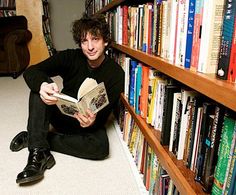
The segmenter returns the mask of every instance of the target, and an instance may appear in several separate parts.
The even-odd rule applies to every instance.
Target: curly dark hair
[[[72,30],[73,38],[76,44],[78,44],[81,48],[81,41],[86,37],[87,33],[91,33],[91,35],[96,36],[102,37],[104,41],[104,42],[108,43],[108,44],[107,48],[109,46],[111,42],[109,26],[107,22],[106,21],[105,16],[101,14],[97,14],[90,16],[89,16],[86,14],[84,14],[81,19],[77,20],[75,20],[72,24]]]

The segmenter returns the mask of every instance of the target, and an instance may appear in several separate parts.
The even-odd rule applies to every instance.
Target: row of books
[[[120,116],[119,123],[122,130],[123,135],[123,139],[127,145],[130,151],[137,166],[138,170],[142,176],[144,184],[150,195],[159,194],[163,194],[178,195],[179,193],[167,173],[160,164],[158,159],[156,155],[145,139],[141,131],[137,125],[132,118],[129,112],[123,110]]]
[[[215,0],[208,1],[200,0],[154,0],[154,2],[134,6],[122,5],[118,6],[114,11],[107,13],[107,19],[110,25],[113,38],[118,44],[128,45],[129,47],[140,50],[147,53],[159,56],[176,65],[179,65],[192,70],[204,73],[215,73],[219,79],[227,79],[235,83],[236,71],[235,60],[236,51],[235,47],[236,42],[235,13],[236,5],[235,1]]]
[[[56,49],[54,47],[52,38],[51,33],[50,20],[49,22],[50,16],[49,9],[49,5],[47,0],[42,0],[42,22],[43,32],[45,40],[48,50],[50,56],[54,55],[56,53]]]
[[[85,7],[88,15],[91,15],[97,12],[107,5],[113,1],[111,0],[86,0],[85,3]]]
[[[15,7],[15,0],[0,0],[0,7]]]
[[[209,192],[211,190],[213,182],[213,176],[218,156],[218,149],[223,135],[222,132],[224,122],[227,121],[227,114],[229,111],[222,106],[203,96],[197,92],[173,80],[153,69],[123,54],[113,54],[115,58],[125,71],[125,87],[124,94],[129,102],[130,105],[134,107],[135,112],[146,120],[146,122],[154,127],[154,129],[161,131],[161,144],[169,146],[169,151],[173,153],[178,160],[183,160],[187,167],[195,173],[196,179],[203,184],[205,190]],[[236,129],[236,125],[232,130]],[[230,143],[227,147],[230,148]]]
[[[4,17],[15,16],[16,14],[16,10],[0,10],[0,17]]]

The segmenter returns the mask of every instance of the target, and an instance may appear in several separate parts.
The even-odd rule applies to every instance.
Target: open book
[[[57,104],[56,104],[62,113],[69,116],[73,116],[76,112],[78,112],[82,114],[85,114],[87,109],[89,109],[94,113],[96,113],[102,109],[109,104],[109,102],[105,87],[104,82],[97,84],[96,80],[95,80],[91,78],[86,78],[80,87],[78,91],[77,99],[62,93],[56,93],[52,95],[57,98],[58,98]]]

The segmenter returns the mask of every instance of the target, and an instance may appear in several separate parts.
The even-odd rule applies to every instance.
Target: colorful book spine
[[[135,97],[135,110],[136,114],[138,114],[139,116],[140,112],[140,100],[141,92],[142,76],[142,65],[139,63],[137,66],[136,81]]]
[[[234,133],[235,120],[227,116],[224,119],[224,121],[221,139],[219,149],[218,158],[216,167],[214,175],[214,181],[212,189],[212,195],[217,195],[222,194],[223,190],[223,186],[224,184],[227,167],[228,163],[231,146]]]
[[[216,164],[218,157],[218,151],[220,140],[222,129],[223,122],[224,118],[224,108],[222,107],[216,106],[215,111],[215,112],[212,124],[207,136],[204,142],[206,149],[205,159],[203,167],[204,167],[202,176],[201,181],[203,183],[204,189],[206,192],[210,193],[212,188],[213,182],[213,177]]]
[[[123,25],[122,30],[123,28],[122,34],[123,32],[122,37],[122,44],[124,45],[128,45],[128,6],[126,5],[125,4],[122,8],[123,12],[123,16],[122,20],[123,18],[122,25]]]
[[[142,68],[142,83],[141,92],[140,103],[140,107],[141,117],[145,119],[147,118],[148,104],[148,92],[149,76],[149,69],[151,69],[147,66],[143,65]]]
[[[222,37],[220,47],[220,51],[218,64],[217,73],[217,77],[220,79],[226,80],[228,76],[229,63],[230,57],[230,53],[232,44],[234,28],[234,24],[236,9],[236,2],[231,0],[226,0],[226,2],[224,12],[224,17],[222,33]]]
[[[228,80],[235,83],[236,81],[236,20],[235,18],[234,25],[234,30],[232,44],[230,55],[229,69],[228,74],[228,79],[226,80]],[[236,18],[236,15],[235,16]]]
[[[138,63],[136,62],[138,61],[132,60],[130,62],[130,79],[129,94],[129,101],[130,105],[134,107],[135,105],[135,70],[137,66]]]
[[[186,68],[190,68],[191,62],[192,45],[193,39],[194,24],[195,8],[195,4],[196,0],[190,0],[189,5],[189,7],[188,12],[189,10],[188,19],[187,34],[186,43],[185,58],[184,67]]]
[[[193,37],[192,48],[191,59],[191,63],[190,68],[191,70],[196,72],[197,70],[199,55],[200,44],[201,32],[202,21],[203,11],[203,0],[196,0],[195,9],[194,26]]]

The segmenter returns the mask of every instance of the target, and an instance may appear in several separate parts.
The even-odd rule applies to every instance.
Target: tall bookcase
[[[208,97],[235,112],[236,110],[236,101],[234,101],[236,94],[236,85],[232,83],[225,81],[217,79],[214,75],[205,74],[191,71],[180,66],[176,66],[167,61],[162,58],[156,56],[150,55],[141,51],[122,45],[116,43],[112,43],[112,47],[117,50],[139,61],[152,67],[170,77],[195,90],[207,97]],[[155,152],[161,164],[166,170],[173,181],[178,190],[182,194],[207,194],[202,190],[202,186],[194,180],[194,173],[186,168],[183,161],[177,159],[173,154],[169,152],[167,147],[161,145],[160,140],[160,133],[148,125],[145,120],[135,113],[134,109],[129,104],[127,100],[124,95],[121,95],[121,99],[127,109],[131,114],[133,118],[138,125],[149,144]],[[123,0],[114,0],[102,7],[94,2],[93,0],[88,0],[86,4],[86,9],[88,14],[94,13],[93,11],[97,10],[96,6],[100,6],[100,9],[96,13],[105,13],[116,8],[117,6],[122,4],[128,2]]]

